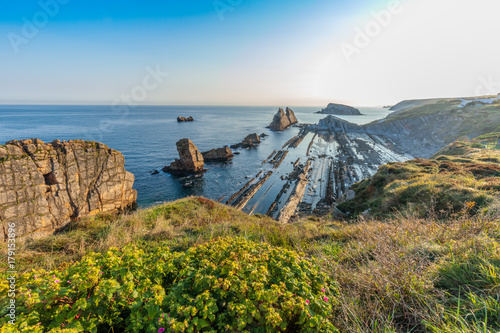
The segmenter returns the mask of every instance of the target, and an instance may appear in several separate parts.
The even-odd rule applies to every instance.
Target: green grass
[[[174,253],[183,253],[193,246],[204,244],[218,238],[241,238],[258,243],[262,243],[304,254],[302,258],[320,267],[322,271],[338,284],[338,301],[331,314],[333,324],[343,332],[448,332],[484,332],[484,327],[491,332],[498,328],[499,313],[498,280],[500,257],[500,227],[498,215],[474,216],[467,214],[441,221],[408,214],[404,217],[387,218],[383,221],[367,221],[345,222],[314,218],[287,225],[280,224],[264,216],[249,216],[235,209],[201,198],[188,198],[121,216],[105,215],[78,221],[59,234],[36,239],[25,239],[19,243],[19,269],[24,272],[42,269],[51,270],[74,265],[91,252],[104,253],[112,248],[123,248],[131,244],[143,250],[167,247]],[[3,263],[6,254],[2,253]]]

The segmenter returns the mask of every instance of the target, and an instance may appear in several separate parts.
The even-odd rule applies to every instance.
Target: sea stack
[[[269,126],[270,129],[274,131],[282,131],[285,129],[298,122],[298,121],[294,113],[291,109],[287,107],[285,112],[281,107],[275,115],[272,122]]]
[[[176,175],[187,175],[203,173],[204,171],[204,160],[203,156],[196,147],[191,140],[186,138],[179,140],[176,144],[179,155],[180,158],[175,160],[170,166],[165,166],[163,169],[164,172]]]

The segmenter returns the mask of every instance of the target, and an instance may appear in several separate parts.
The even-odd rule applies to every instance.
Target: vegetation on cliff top
[[[280,224],[264,216],[249,216],[235,209],[201,198],[187,198],[125,215],[103,215],[75,222],[56,235],[18,240],[18,269],[22,275],[18,280],[17,327],[6,325],[7,286],[4,266],[0,286],[0,332],[214,332],[218,331],[277,332],[317,331],[326,332],[491,332],[500,330],[500,214],[496,209],[497,151],[479,148],[479,144],[492,148],[496,136],[491,135],[466,143],[458,143],[448,147],[432,160],[393,164],[383,167],[369,183],[389,202],[394,201],[400,213],[379,209],[379,220],[363,219],[341,222],[330,217],[322,218],[312,217],[287,225]],[[443,206],[447,211],[441,214],[428,214],[417,207],[425,207],[425,200],[417,201],[430,193],[436,202],[449,195],[456,206]],[[417,191],[402,189],[421,185]],[[1,252],[3,263],[7,254]],[[407,200],[398,199],[407,194]]]
[[[415,214],[420,217],[434,217],[443,218],[457,215],[465,210],[470,214],[485,213],[490,213],[497,208],[494,204],[498,201],[500,190],[500,150],[498,150],[498,139],[500,134],[494,133],[477,138],[469,142],[455,142],[444,148],[429,160],[418,159],[401,163],[390,163],[379,168],[378,172],[371,178],[356,184],[352,187],[356,194],[355,199],[340,204],[338,208],[355,216],[367,210],[374,216],[378,217],[393,213]]]

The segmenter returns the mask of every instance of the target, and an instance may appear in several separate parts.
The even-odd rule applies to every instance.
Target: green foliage
[[[168,332],[213,332],[226,330],[248,332],[278,332],[282,331],[325,332],[336,332],[330,317],[336,302],[337,291],[318,267],[301,258],[297,253],[263,244],[257,244],[241,238],[233,239],[216,239],[204,245],[191,248],[185,252],[171,253],[167,247],[159,246],[146,250],[140,246],[130,245],[120,250],[113,248],[103,254],[91,253],[76,263],[68,263],[53,271],[37,270],[24,274],[18,279],[17,318],[15,329],[20,332],[147,332],[156,332],[163,327]],[[8,332],[13,328],[6,324],[9,319],[4,311],[0,317],[1,332]],[[4,296],[9,288],[2,278],[0,294]],[[7,297],[2,297],[2,309],[6,309]]]

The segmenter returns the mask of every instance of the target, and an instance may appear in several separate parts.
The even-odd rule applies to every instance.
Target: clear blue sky
[[[50,3],[57,0],[27,1],[4,2],[0,17],[0,103],[105,104],[113,103],[143,84],[148,68],[159,68],[170,75],[158,86],[152,89],[140,104],[319,105],[332,100],[347,101],[355,104],[388,102],[401,97],[415,97],[398,85],[392,95],[386,91],[379,99],[370,97],[376,87],[364,77],[367,67],[383,67],[379,48],[386,45],[403,46],[390,39],[394,32],[412,28],[404,25],[404,17],[392,17],[391,22],[351,64],[341,57],[340,46],[342,42],[352,43],[356,29],[373,20],[369,13],[386,9],[390,1],[370,0],[349,1],[345,0],[219,0],[219,4],[225,4],[232,9],[224,12],[222,21],[213,1],[125,0],[121,1],[65,0],[40,28],[34,36],[26,35],[26,20],[31,23],[43,17],[41,3]],[[464,83],[470,91],[476,85],[475,76],[491,74],[486,67],[480,67],[467,77],[475,82]],[[13,36],[22,37],[22,43],[13,46]],[[413,7],[409,7],[401,15],[412,15]],[[397,73],[399,69],[394,68],[386,71]],[[498,29],[490,34],[498,36]],[[398,75],[388,74],[394,80]]]

